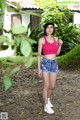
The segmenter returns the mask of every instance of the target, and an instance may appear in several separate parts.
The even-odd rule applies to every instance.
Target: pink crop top
[[[57,42],[56,41],[54,37],[54,42],[53,43],[47,42],[49,41],[45,38],[47,37],[44,37],[45,41],[45,43],[43,45],[42,50],[44,55],[53,54],[57,54],[58,46]]]

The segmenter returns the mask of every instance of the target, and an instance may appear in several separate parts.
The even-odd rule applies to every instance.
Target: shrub
[[[58,59],[59,67],[62,69],[72,69],[79,68],[80,66],[80,45],[78,45],[75,47],[69,52],[64,55],[61,56],[56,59]]]

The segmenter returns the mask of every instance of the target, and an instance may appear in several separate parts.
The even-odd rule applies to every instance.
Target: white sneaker
[[[49,97],[48,100],[48,104],[50,107],[54,107],[53,106],[51,102]]]
[[[44,112],[48,113],[49,114],[53,114],[54,112],[54,111],[47,103],[44,107]]]

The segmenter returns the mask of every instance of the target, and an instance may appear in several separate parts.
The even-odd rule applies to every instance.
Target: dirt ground
[[[2,78],[1,76],[0,85],[0,112],[8,112],[8,115],[9,119],[7,120],[80,120],[80,72],[76,70],[77,71],[64,71],[60,70],[60,71],[57,78],[56,89],[55,87],[54,93],[52,96],[51,100],[54,106],[54,111],[56,112],[52,115],[48,115],[48,114],[43,112],[43,102],[42,95],[43,81],[39,79],[38,75],[37,74],[37,69],[35,68],[28,68],[30,69],[21,68],[21,69],[17,74],[12,77],[13,83],[12,87],[7,91],[5,92],[3,88],[2,82]],[[1,74],[1,69],[0,72]]]

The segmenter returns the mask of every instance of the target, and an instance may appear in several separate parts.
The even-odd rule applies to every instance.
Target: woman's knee
[[[53,90],[55,87],[55,85],[52,86],[52,85],[48,88],[51,90]]]
[[[44,90],[48,90],[49,89],[49,85],[44,85]]]

